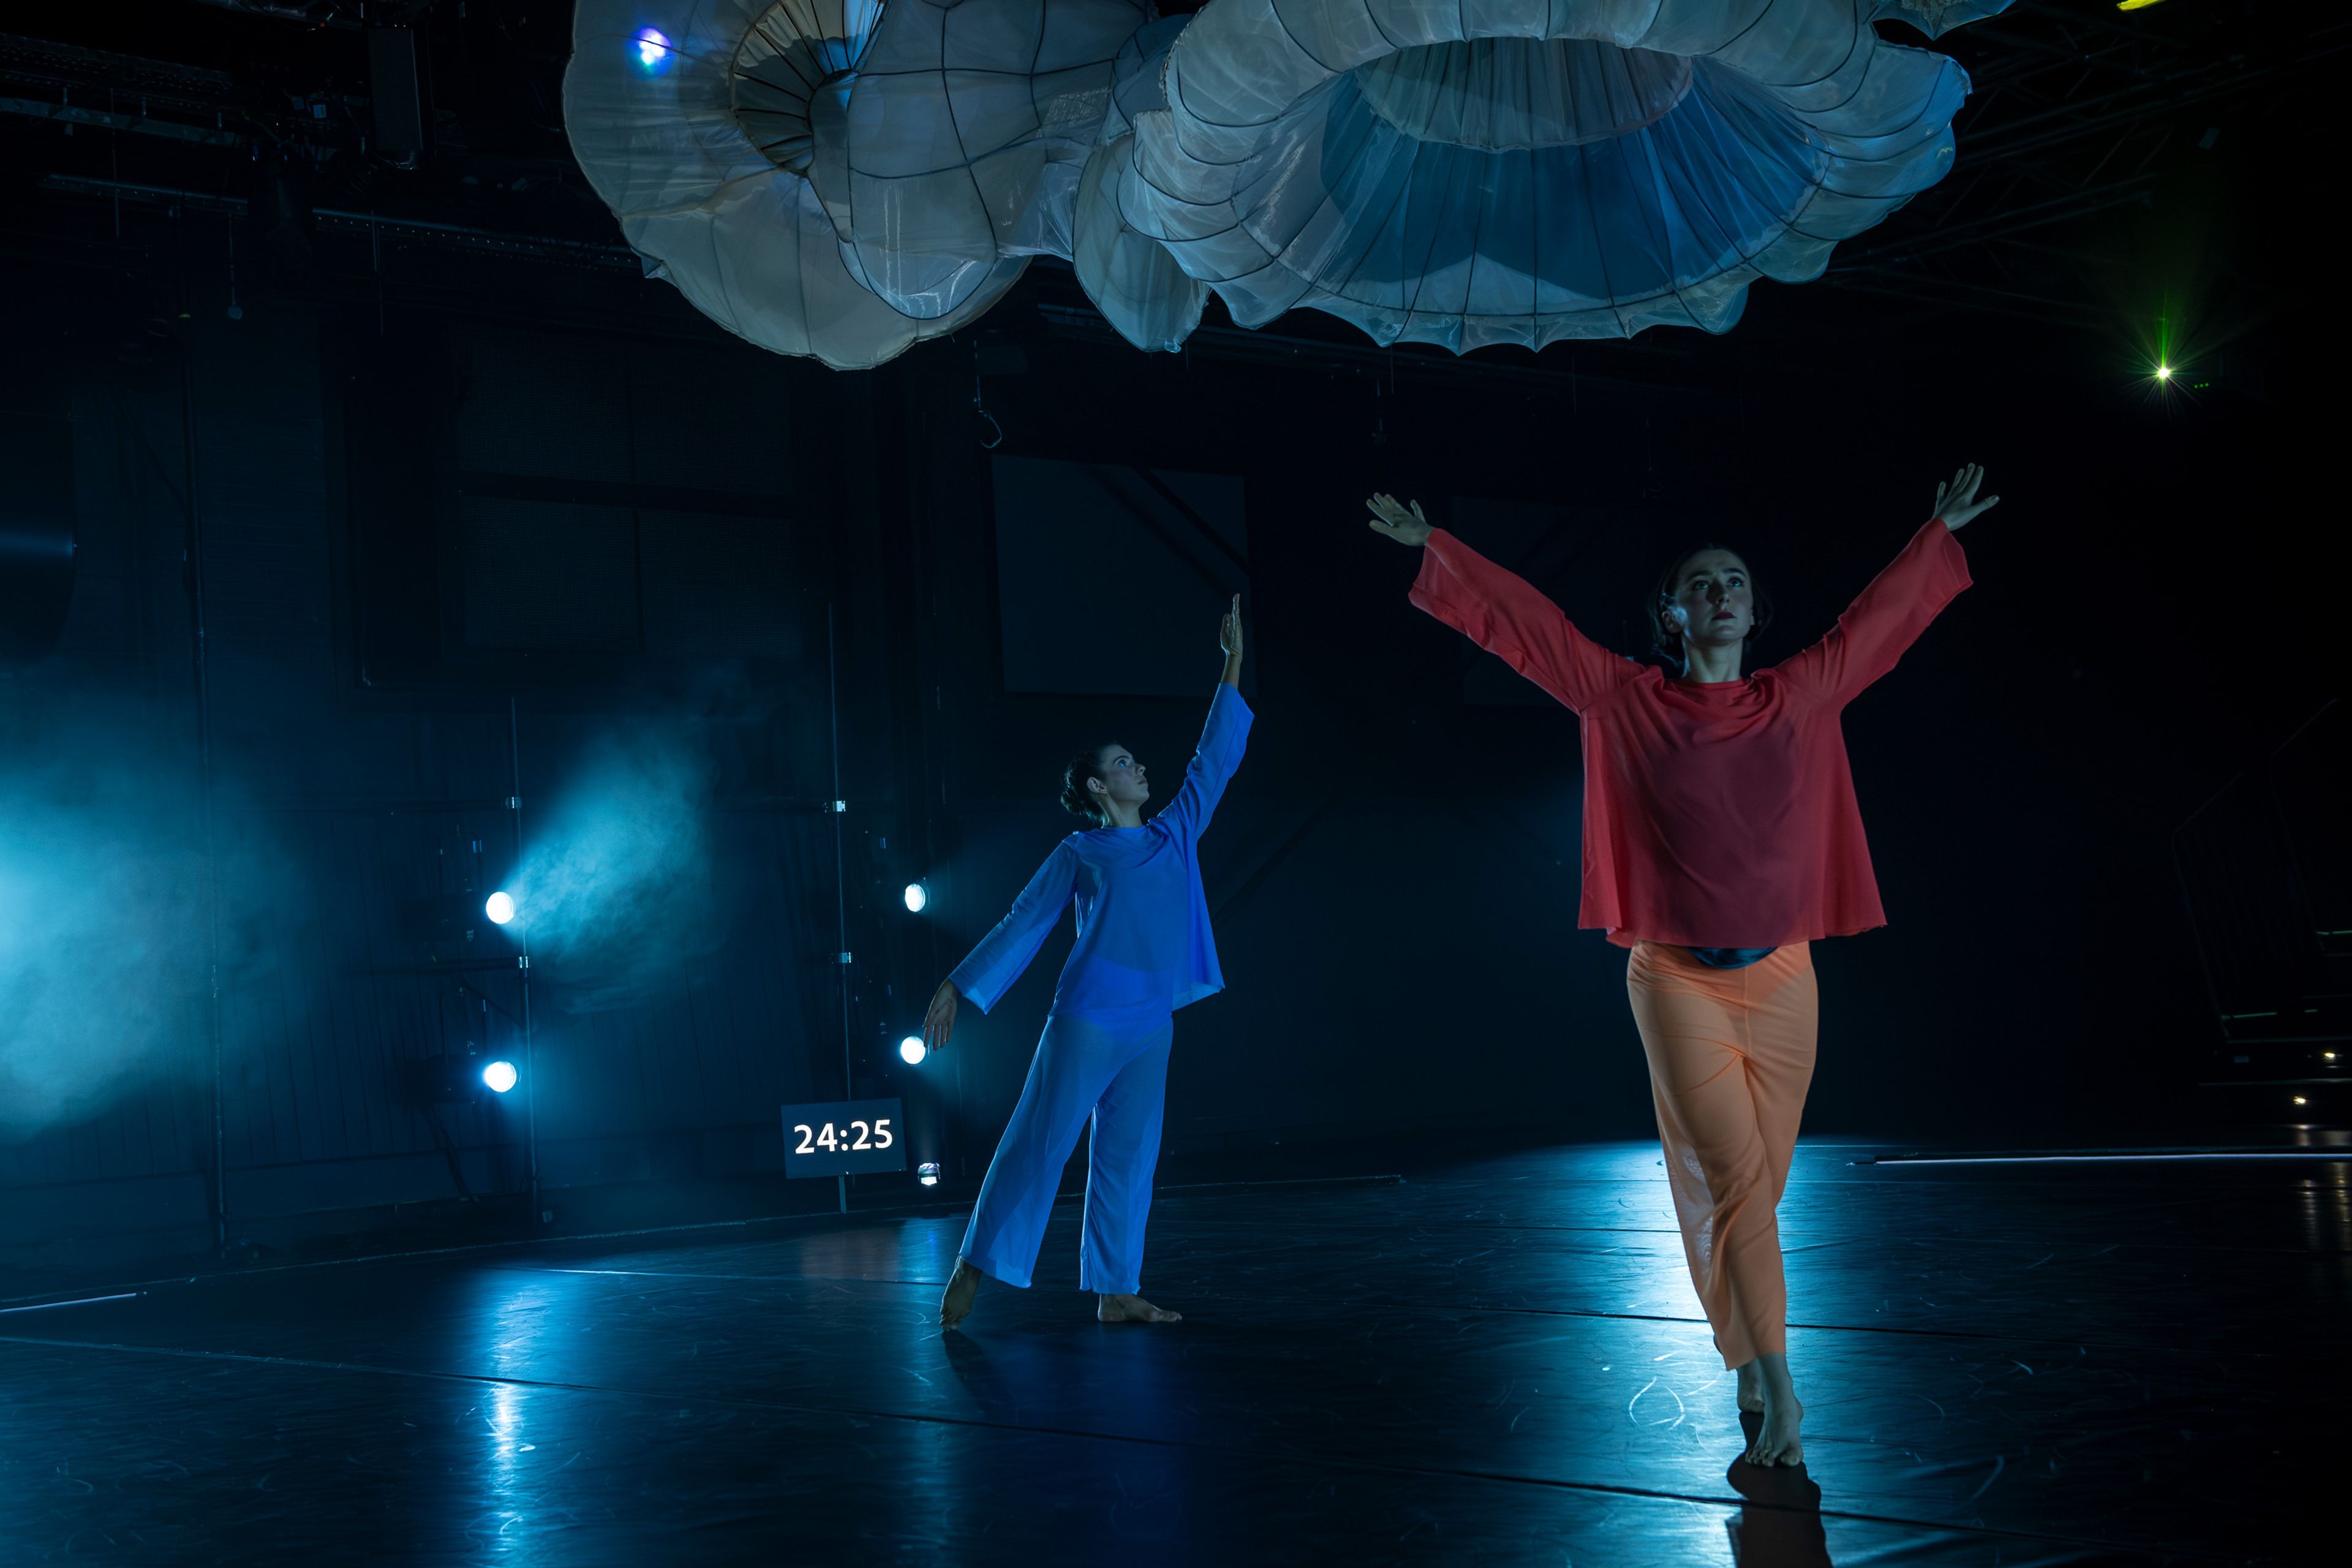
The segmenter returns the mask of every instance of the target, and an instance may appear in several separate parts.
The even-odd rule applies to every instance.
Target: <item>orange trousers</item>
[[[1692,1279],[1727,1367],[1740,1366],[1761,1353],[1785,1353],[1787,1300],[1776,1209],[1785,1187],[1817,1049],[1818,994],[1807,943],[1787,945],[1744,969],[1717,969],[1702,963],[1685,948],[1644,941],[1633,947],[1626,977],[1631,1005],[1647,1056],[1665,1165]]]

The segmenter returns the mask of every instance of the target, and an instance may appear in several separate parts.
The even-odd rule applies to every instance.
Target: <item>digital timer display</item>
[[[827,1176],[907,1169],[901,1102],[894,1099],[787,1106],[781,1108],[785,1147],[785,1171],[788,1177]]]

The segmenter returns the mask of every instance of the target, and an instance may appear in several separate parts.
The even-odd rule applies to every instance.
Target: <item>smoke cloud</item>
[[[524,856],[509,886],[536,963],[551,965],[560,1004],[573,1012],[601,1011],[642,1003],[682,962],[717,949],[721,927],[708,860],[708,818],[713,781],[708,760],[685,726],[650,723],[601,735],[565,774],[561,792],[536,825],[527,823]]]
[[[10,725],[0,766],[0,1135],[19,1136],[96,1108],[132,1081],[203,1066],[205,937],[208,906],[194,766],[191,756],[165,754],[147,738],[153,727],[121,714],[106,721],[86,712],[71,727]]]

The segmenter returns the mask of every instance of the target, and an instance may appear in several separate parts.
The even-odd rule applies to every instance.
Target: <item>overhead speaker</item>
[[[423,42],[415,29],[407,26],[379,26],[367,31],[376,152],[395,163],[411,163],[430,153],[434,113],[427,61]]]
[[[0,669],[18,669],[40,660],[53,649],[63,629],[71,600],[76,568],[77,537],[71,423],[59,416],[12,414],[0,419]]]

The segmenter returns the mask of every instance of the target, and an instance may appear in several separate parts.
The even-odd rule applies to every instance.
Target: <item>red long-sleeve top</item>
[[[1825,637],[1783,663],[1729,683],[1691,683],[1606,650],[1580,633],[1559,608],[1517,575],[1483,558],[1442,529],[1431,531],[1412,602],[1496,655],[1580,715],[1584,765],[1583,873],[1580,926],[1603,929],[1618,946],[1643,939],[1690,947],[1760,948],[1859,931],[1885,924],[1840,723],[1844,704],[1892,668],[1929,623],[1970,581],[1962,550],[1941,521],[1931,521],[1856,599]]]

